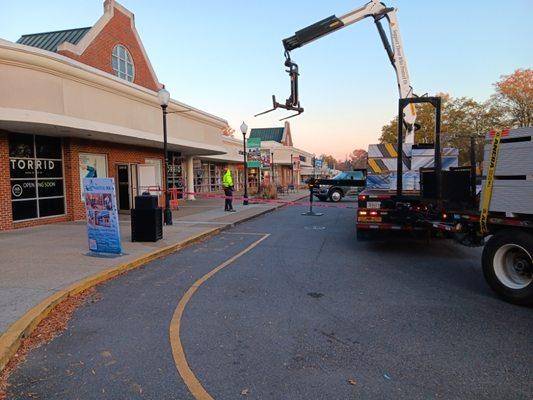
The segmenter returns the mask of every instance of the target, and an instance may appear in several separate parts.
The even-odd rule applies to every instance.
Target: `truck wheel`
[[[329,196],[331,201],[334,202],[339,202],[342,198],[342,193],[338,190],[333,190],[330,194]]]
[[[482,267],[485,278],[489,285],[500,297],[509,302],[520,305],[533,305],[533,235],[525,232],[510,230],[496,232],[488,242],[483,250],[482,259]]]

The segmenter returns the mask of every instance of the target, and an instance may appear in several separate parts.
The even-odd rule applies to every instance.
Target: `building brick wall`
[[[69,172],[67,184],[67,205],[69,209],[69,220],[81,220],[85,219],[85,206],[81,199],[81,192],[79,170],[79,153],[100,154],[105,154],[107,158],[108,173],[108,177],[116,177],[116,164],[124,163],[131,164],[144,164],[147,158],[154,159],[160,159],[163,166],[162,150],[103,142],[84,140],[71,138],[66,140],[64,145],[65,151],[65,165],[71,166],[65,170]]]
[[[0,131],[0,231],[10,229],[12,225],[11,198],[10,173],[9,172],[9,152],[7,134],[8,133]]]
[[[64,186],[66,206],[66,214],[62,216],[15,222],[12,219],[9,161],[8,133],[0,130],[0,231],[61,222],[83,220],[85,219],[85,206],[81,199],[81,193],[79,167],[79,153],[100,154],[107,155],[108,177],[116,177],[116,164],[144,164],[147,158],[160,160],[163,166],[162,150],[120,144],[71,138],[63,139],[64,175]],[[163,204],[162,197],[159,204]]]
[[[57,52],[61,54],[114,75],[112,67],[112,50],[117,44],[121,44],[127,48],[133,59],[135,70],[134,83],[155,91],[159,90],[158,84],[154,79],[140,46],[131,27],[131,21],[129,17],[115,8],[114,15],[111,19],[84,52],[79,56],[69,51],[62,50]]]

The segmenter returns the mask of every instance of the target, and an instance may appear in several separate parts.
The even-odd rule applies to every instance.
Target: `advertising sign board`
[[[261,150],[261,168],[264,169],[270,169],[271,165],[271,157],[270,150],[266,149],[267,150]]]
[[[100,253],[121,254],[122,252],[115,187],[114,178],[84,178],[83,185],[85,195],[85,199],[87,222],[88,242],[90,251]]]
[[[250,168],[261,168],[261,138],[250,138],[247,142],[247,166]]]

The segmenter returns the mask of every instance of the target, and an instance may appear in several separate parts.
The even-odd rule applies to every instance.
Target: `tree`
[[[453,147],[459,149],[459,164],[463,165],[469,162],[470,137],[484,138],[485,134],[491,130],[506,127],[508,123],[501,105],[493,99],[480,103],[471,98],[464,97],[458,98],[453,98],[446,94],[439,94],[442,98],[441,129],[441,142],[443,147]],[[417,122],[422,128],[415,133],[415,143],[434,143],[435,118],[433,105],[423,103],[417,110]],[[397,119],[393,120],[382,128],[381,143],[397,143]],[[477,160],[482,160],[483,141],[478,139],[476,148]]]
[[[476,137],[476,161],[479,162],[483,160],[483,150],[484,140],[486,133],[493,129],[501,129],[508,125],[504,117],[504,113],[498,104],[490,100],[480,103],[470,98],[463,97],[461,98],[451,99],[448,104],[445,115],[443,115],[442,138],[441,142],[443,147],[451,147],[459,149],[459,165],[469,164],[470,152],[470,137]]]
[[[349,159],[350,165],[352,169],[359,168],[366,168],[368,156],[368,152],[362,149],[356,149],[349,155]]]
[[[233,137],[234,135],[235,130],[228,125],[222,130],[222,133],[224,136]]]
[[[415,132],[415,143],[433,143],[434,139],[435,113],[435,109],[431,104],[425,103],[416,105],[417,117],[417,124],[420,124],[420,129]],[[383,126],[381,135],[379,139],[380,143],[397,143],[398,131],[397,118],[393,118],[387,125]],[[444,114],[447,105],[451,98],[447,93],[440,93],[436,95],[441,97],[442,101],[441,130],[444,120]],[[404,128],[404,137],[406,132]]]
[[[329,166],[333,166],[333,169],[337,169],[337,165],[339,164],[339,160],[338,162],[332,155],[321,154],[319,158],[324,161],[322,162],[329,167]]]
[[[499,103],[502,108],[511,121],[511,127],[528,127],[533,125],[533,69],[517,69],[513,74],[501,76],[501,80],[495,83],[496,93],[494,97],[495,102]]]

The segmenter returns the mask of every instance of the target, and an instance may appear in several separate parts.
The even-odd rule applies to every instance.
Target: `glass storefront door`
[[[131,209],[130,202],[130,173],[128,164],[117,164],[116,167],[117,185],[118,203],[118,207],[120,211],[128,211]]]
[[[169,189],[178,189],[179,198],[183,198],[184,184],[183,162],[183,158],[180,153],[176,152],[171,152],[169,155],[168,177]]]

